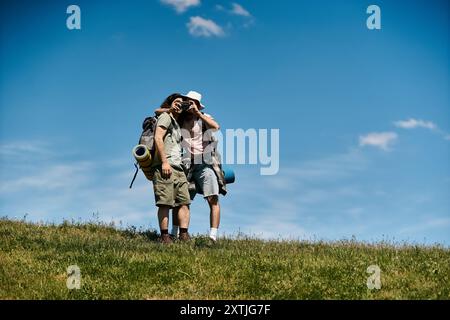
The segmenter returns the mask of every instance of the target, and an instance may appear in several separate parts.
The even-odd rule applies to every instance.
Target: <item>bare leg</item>
[[[158,218],[159,222],[160,230],[168,230],[169,220],[169,213],[170,207],[168,206],[159,206],[158,211]]]
[[[210,209],[210,227],[213,228],[219,228],[220,220],[220,206],[218,196],[209,196],[211,197],[207,197],[207,199]]]
[[[179,207],[178,208],[178,220],[180,228],[183,228],[188,229],[190,220],[190,213],[189,208],[187,205],[183,205]]]

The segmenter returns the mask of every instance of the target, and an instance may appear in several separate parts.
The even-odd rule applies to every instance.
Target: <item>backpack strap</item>
[[[134,182],[138,173],[139,168],[137,164],[138,163],[134,163],[134,165],[136,169],[136,171],[135,172],[132,180],[129,187],[131,189]]]

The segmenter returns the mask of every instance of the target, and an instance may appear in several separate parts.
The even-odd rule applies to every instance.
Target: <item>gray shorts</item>
[[[195,184],[196,190],[190,190],[190,197],[192,201],[197,193],[202,194],[204,198],[215,195],[219,196],[219,186],[216,174],[211,166],[207,164],[195,164],[192,175],[192,180]]]

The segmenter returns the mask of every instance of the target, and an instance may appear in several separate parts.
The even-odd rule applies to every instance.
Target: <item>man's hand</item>
[[[196,103],[192,101],[190,101],[191,105],[189,109],[188,110],[188,111],[197,116],[200,116],[201,114],[201,112],[199,111]]]
[[[176,112],[174,113],[180,113],[181,111],[180,107],[180,103],[174,103],[174,105],[173,103],[169,109],[169,112],[174,111]]]
[[[170,178],[171,174],[172,174],[172,170],[170,165],[167,161],[162,163],[162,177],[166,179]]]

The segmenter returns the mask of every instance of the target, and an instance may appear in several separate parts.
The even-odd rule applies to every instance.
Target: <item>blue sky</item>
[[[242,232],[266,238],[338,239],[355,237],[363,241],[387,240],[450,244],[450,220],[449,9],[448,1],[263,1],[247,0],[225,1],[154,1],[2,1],[0,13],[1,34],[0,103],[0,215],[37,221],[88,220],[94,212],[101,220],[154,228],[157,224],[151,184],[140,174],[134,188],[127,189],[133,170],[131,151],[139,136],[141,122],[170,92],[196,90],[203,94],[207,111],[219,121],[223,130],[237,128],[280,129],[280,169],[277,175],[261,177],[259,165],[234,165],[237,182],[229,186],[229,195],[221,199],[223,208],[221,230],[228,234]],[[210,225],[207,204],[198,197],[192,207],[191,231],[204,233]],[[66,7],[76,3],[81,9],[81,30],[67,30]],[[376,3],[381,9],[382,30],[368,30],[366,7]]]

